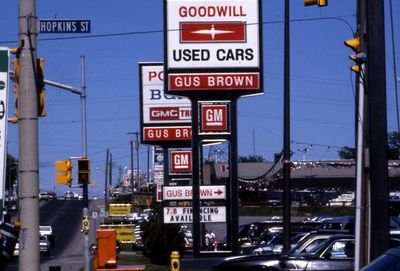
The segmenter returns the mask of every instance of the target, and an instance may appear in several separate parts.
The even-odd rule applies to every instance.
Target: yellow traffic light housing
[[[323,7],[328,5],[328,0],[304,0],[304,5],[307,6],[314,5],[318,5],[319,7]]]
[[[90,184],[90,160],[86,158],[79,158],[78,161],[78,183],[81,184]]]
[[[347,40],[343,43],[348,47],[351,48],[354,52],[359,53],[360,51],[360,39],[358,36],[354,38],[349,40]]]
[[[70,159],[66,160],[56,161],[56,182],[60,185],[70,185],[72,180],[73,180],[72,175],[72,163]]]
[[[346,46],[352,49],[357,55],[358,52],[359,54],[361,49],[360,44],[360,39],[357,35],[355,38],[348,40],[344,41],[345,46]],[[353,54],[349,56],[350,59],[356,62],[356,65],[353,65],[350,69],[354,72],[359,73],[361,69],[359,64],[358,63],[357,64],[358,60],[355,54]]]
[[[19,99],[19,81],[20,71],[19,60],[20,59],[16,58],[14,59],[13,60],[14,76],[13,91],[15,99],[15,110],[14,117],[9,119],[9,121],[13,123],[17,123],[19,118],[19,111],[18,107]],[[9,50],[12,52],[17,52],[13,49],[17,49],[16,48]]]
[[[44,58],[37,59],[37,72],[36,76],[37,92],[38,115],[40,117],[45,117],[46,115],[44,102],[45,100],[45,92],[44,73],[44,60]]]

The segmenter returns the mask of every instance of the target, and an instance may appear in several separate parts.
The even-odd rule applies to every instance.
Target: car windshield
[[[40,226],[40,230],[43,231],[51,231],[51,227],[49,226]]]

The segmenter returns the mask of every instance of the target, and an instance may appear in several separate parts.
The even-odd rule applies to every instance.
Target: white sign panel
[[[3,202],[4,189],[5,185],[6,169],[7,145],[7,123],[8,99],[9,77],[10,57],[9,48],[0,47],[0,208],[2,207]],[[2,213],[0,215],[0,220],[2,217]],[[0,209],[1,212],[3,211]]]
[[[193,218],[193,214],[192,207],[164,207],[163,211],[164,215],[164,223],[168,224],[181,223],[192,223]],[[209,223],[226,222],[226,206],[208,206],[206,207],[200,207],[200,223]]]
[[[167,69],[218,68],[260,68],[260,17],[259,0],[166,0],[167,54]]]
[[[163,200],[192,200],[192,186],[163,186]],[[222,185],[214,185],[212,186],[200,186],[200,200],[226,199],[226,187]]]
[[[164,93],[164,77],[163,66],[154,64],[155,65],[141,65],[142,87],[143,124],[168,123],[191,123],[191,103],[189,99],[184,97],[169,95]]]

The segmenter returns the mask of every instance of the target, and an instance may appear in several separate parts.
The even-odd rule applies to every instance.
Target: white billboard
[[[192,207],[164,207],[163,212],[164,216],[164,223],[168,224],[183,223],[193,223],[193,214]],[[200,207],[200,223],[213,223],[226,222],[226,206],[208,206],[206,207]]]
[[[166,21],[167,69],[226,68],[261,68],[260,35],[260,13],[259,0],[166,0]]]
[[[140,65],[141,73],[142,108],[143,124],[181,123],[191,123],[191,102],[188,98],[184,97],[169,95],[164,93],[164,77],[163,66],[160,64],[155,64],[153,65]]]

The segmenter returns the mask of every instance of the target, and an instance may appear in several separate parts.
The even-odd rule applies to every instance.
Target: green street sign
[[[8,52],[4,50],[0,50],[0,72],[8,72],[8,62],[9,64],[8,56]]]

